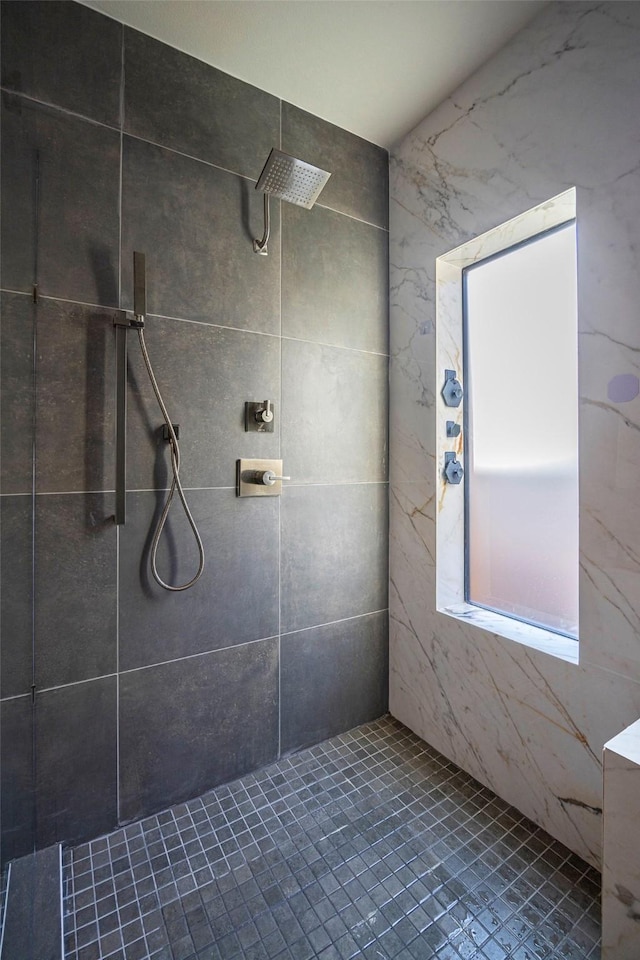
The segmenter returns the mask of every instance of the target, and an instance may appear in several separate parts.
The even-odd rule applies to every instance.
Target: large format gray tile
[[[281,620],[283,633],[385,609],[387,604],[387,486],[383,484],[348,484],[340,485],[288,487],[282,499],[281,543],[282,557]]]
[[[64,960],[62,948],[62,913],[61,909],[62,883],[60,864],[60,848],[56,844],[21,859],[12,864],[8,894],[2,943],[3,956],[23,960]]]
[[[31,492],[33,485],[34,401],[35,382],[34,377],[34,331],[36,307],[28,296],[24,296],[2,293],[0,297],[0,383],[2,414],[0,433],[0,474],[1,490],[2,494]]]
[[[281,750],[285,752],[309,745],[379,717],[387,711],[388,695],[388,619],[386,611],[282,636],[281,641]]]
[[[99,494],[44,495],[36,497],[35,533],[35,674],[38,688],[50,687],[113,673],[117,665],[116,642],[117,617],[116,602],[116,529],[113,523],[111,498]]]
[[[3,865],[9,860],[26,855],[33,850],[35,840],[34,831],[33,748],[33,711],[30,695],[0,702],[0,750],[2,758],[1,792],[2,796],[0,852]]]
[[[149,317],[145,331],[145,340],[155,375],[172,421],[180,426],[181,476],[183,484],[190,487],[231,486],[235,484],[235,463],[238,458],[278,457],[280,446],[280,342],[278,338],[219,328],[201,324]],[[169,459],[168,445],[159,434],[163,419],[145,367],[137,337],[132,332],[129,336],[129,403],[127,484],[129,489],[147,489],[168,485],[165,474]],[[275,400],[275,428],[273,433],[244,432],[244,405],[246,400]]]
[[[279,140],[279,100],[271,95],[175,49],[136,31],[125,28],[125,128],[126,132],[220,166],[256,180],[270,150]]]
[[[297,341],[283,341],[282,381],[283,385],[282,452],[286,472],[295,482],[345,482],[384,481],[387,477],[388,362],[386,357]]]
[[[2,587],[0,594],[0,693],[2,697],[15,696],[30,692],[32,683],[32,592],[33,524],[32,517],[33,501],[31,496],[5,496],[0,499],[0,580]]]
[[[115,361],[113,320],[115,312],[52,301],[41,301],[37,307],[36,418],[36,491],[41,492],[100,491],[113,488],[115,481],[114,448],[114,425]]]
[[[388,353],[388,237],[387,232],[317,206],[311,212],[285,203],[283,207],[282,328],[283,335],[380,353]]]
[[[21,0],[2,3],[2,85],[14,91],[111,125],[119,125],[122,58],[122,25],[78,3],[47,0]]]
[[[117,823],[116,677],[108,677],[84,683],[76,684],[37,694],[35,717],[36,770],[37,846],[42,847],[57,842],[81,842],[112,829]]]
[[[203,576],[190,590],[179,593],[167,592],[157,585],[151,574],[149,556],[153,525],[159,515],[165,494],[147,492],[127,495],[127,522],[120,532],[120,667],[124,669],[165,661],[275,635],[278,631],[278,498],[237,499],[234,489],[187,491],[187,500],[202,537],[206,558]],[[197,571],[198,555],[195,541],[176,495],[158,554],[158,571],[171,585],[186,582]]]
[[[2,179],[3,201],[2,236],[2,283],[6,289],[31,291],[37,264],[37,276],[40,294],[92,303],[117,305],[118,293],[120,136],[117,132],[11,94],[2,93]]]
[[[386,150],[288,103],[282,102],[282,150],[332,173],[332,175],[320,196],[318,203],[382,227],[388,227],[388,154]]]
[[[121,817],[131,819],[155,812],[172,803],[193,797],[210,788],[274,760],[278,751],[278,643],[276,638],[124,674],[120,682],[120,723]]]
[[[273,204],[273,240],[268,258],[253,253],[252,235],[262,235],[262,196],[257,194],[250,183],[238,176],[156,146],[125,136],[123,166],[123,247],[122,280],[123,305],[132,306],[132,254],[135,249],[146,254],[149,313],[200,321],[268,333],[279,333],[279,296],[280,274],[278,204]]]

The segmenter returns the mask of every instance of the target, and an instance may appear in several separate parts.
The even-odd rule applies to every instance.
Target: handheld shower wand
[[[116,523],[124,523],[124,496],[126,405],[126,328],[137,329],[141,351],[150,381],[165,423],[166,434],[171,450],[172,482],[159,520],[152,538],[150,562],[153,577],[163,589],[174,592],[186,591],[199,580],[204,570],[205,560],[204,548],[197,526],[189,508],[180,479],[180,452],[177,434],[166,407],[150,360],[144,336],[146,313],[146,262],[144,253],[133,252],[134,280],[134,305],[133,316],[124,323],[115,321],[119,338],[118,361],[118,394],[119,398],[118,425],[118,453],[116,507]],[[157,566],[157,554],[160,541],[176,490],[195,539],[199,557],[198,568],[195,574],[188,582],[177,585],[166,583],[159,574]]]

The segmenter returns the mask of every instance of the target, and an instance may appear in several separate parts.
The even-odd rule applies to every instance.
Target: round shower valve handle
[[[290,480],[291,478],[287,476],[278,476],[271,470],[267,470],[261,473],[261,483],[268,486],[274,485],[278,481]]]
[[[274,414],[271,408],[271,402],[269,399],[265,404],[264,408],[260,410],[255,413],[255,418],[257,422],[271,423],[274,418]]]

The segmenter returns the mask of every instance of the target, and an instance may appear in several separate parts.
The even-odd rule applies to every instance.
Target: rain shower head
[[[270,232],[269,197],[273,196],[310,210],[314,205],[331,174],[311,164],[293,157],[273,147],[256,184],[256,189],[264,192],[264,208],[265,228],[262,240],[253,240],[253,248],[256,253],[267,255],[267,245]]]
[[[312,208],[331,174],[311,164],[293,157],[273,147],[256,184],[256,189],[273,196],[308,209]]]

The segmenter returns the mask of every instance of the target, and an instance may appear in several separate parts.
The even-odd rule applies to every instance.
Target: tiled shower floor
[[[70,960],[263,960],[346,960],[352,958],[411,960],[475,958],[479,960],[592,960],[599,957],[599,874],[391,718],[387,717],[284,759],[264,770],[65,853],[66,957]]]

